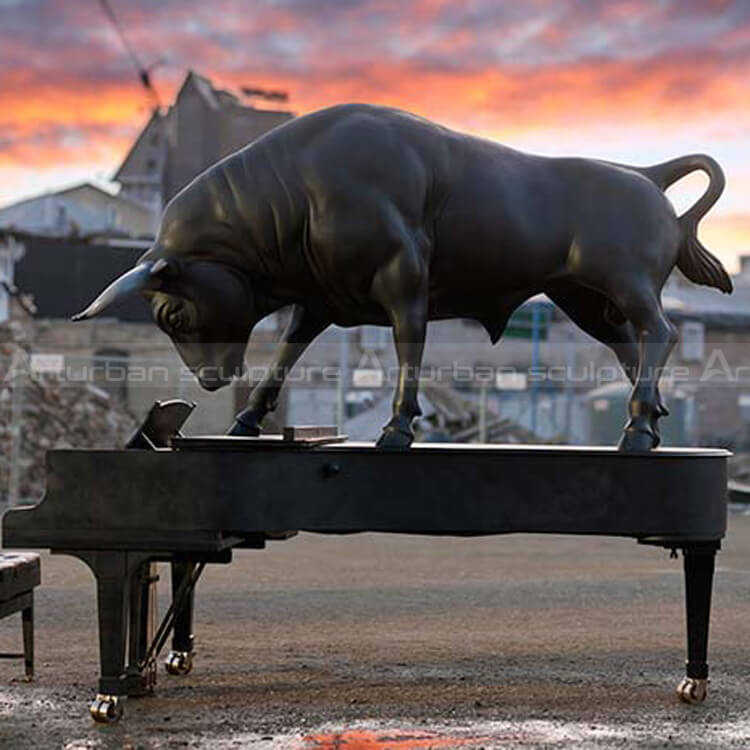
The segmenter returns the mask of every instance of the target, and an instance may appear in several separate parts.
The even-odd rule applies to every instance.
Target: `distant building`
[[[184,370],[172,342],[153,322],[150,306],[139,294],[110,307],[106,314],[84,324],[71,322],[71,315],[83,308],[112,280],[133,266],[148,244],[144,241],[52,237],[9,232],[0,229],[0,324],[3,312],[10,312],[10,319],[24,324],[29,352],[62,361],[66,377],[74,387],[89,383],[118,396],[138,418],[142,418],[155,400],[178,396],[203,403],[205,408],[191,418],[190,430],[212,434],[221,433],[231,424],[234,414],[245,405],[247,390],[237,385],[212,394],[202,392],[194,378]],[[260,326],[253,333],[253,343],[248,352],[248,367],[259,367],[269,360],[278,336],[275,328]],[[34,314],[16,304],[21,294],[34,304]],[[28,391],[30,399],[39,397],[37,391]],[[0,346],[0,360],[9,353]],[[4,408],[2,390],[0,382],[0,408]]]
[[[164,204],[192,179],[216,161],[249,143],[275,127],[293,118],[292,112],[262,110],[243,104],[238,97],[227,91],[215,88],[209,80],[191,71],[187,75],[178,92],[174,103],[164,112],[154,112],[112,179],[121,184],[123,195],[151,206],[155,216],[159,215]]]
[[[154,218],[151,207],[123,194],[115,195],[90,183],[84,183],[62,190],[48,193],[20,201],[0,209],[0,228],[39,235],[52,236],[86,236],[99,235],[141,237],[153,235]]]
[[[0,208],[0,228],[37,235],[62,237],[123,236],[135,238],[154,237],[163,205],[194,177],[220,159],[295,116],[290,112],[257,109],[246,105],[234,94],[214,87],[209,80],[191,71],[186,76],[173,104],[164,111],[155,111],[127,154],[113,178],[121,187],[116,195],[89,183],[83,183],[66,189],[37,196]]]

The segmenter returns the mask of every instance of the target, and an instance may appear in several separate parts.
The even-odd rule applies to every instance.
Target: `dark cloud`
[[[750,1],[742,0],[531,0],[516,2],[491,0],[151,0],[109,0],[142,62],[147,65],[164,57],[168,61],[153,72],[164,101],[168,101],[189,67],[228,85],[248,83],[286,86],[292,93],[292,105],[299,111],[352,98],[393,103],[437,117],[445,116],[455,124],[501,122],[524,126],[542,117],[547,122],[569,122],[573,117],[615,118],[664,110],[664,117],[681,117],[692,107],[730,108],[750,70]],[[54,139],[55,127],[136,128],[145,115],[146,100],[126,52],[96,0],[0,0],[0,122],[6,142],[13,127],[26,138]]]
[[[620,2],[616,0],[529,0],[525,2],[408,0],[260,0],[256,2],[188,0],[154,3],[149,0],[109,0],[142,58],[149,61],[166,54],[175,70],[190,67],[293,71],[328,68],[353,63],[403,60],[443,69],[478,70],[490,65],[540,67],[597,59],[644,60],[677,54],[689,49],[721,48],[722,37],[750,23],[750,3],[745,0],[677,0]],[[130,65],[118,40],[96,1],[31,0],[3,5],[2,38],[16,41],[12,48],[0,47],[0,64],[25,65],[41,72],[63,68],[98,77],[117,76]],[[747,42],[741,52],[749,54]]]

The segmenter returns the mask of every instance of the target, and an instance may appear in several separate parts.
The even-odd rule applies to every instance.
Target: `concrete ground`
[[[124,721],[114,726],[93,725],[87,713],[97,679],[97,644],[93,579],[83,564],[71,558],[43,556],[43,584],[37,591],[37,680],[24,684],[20,662],[0,662],[0,748],[262,748],[372,750],[415,748],[643,747],[750,748],[750,515],[732,512],[729,535],[718,561],[710,651],[712,682],[707,702],[698,706],[681,705],[674,694],[684,662],[684,624],[681,564],[661,550],[618,539],[524,536],[460,539],[375,535],[332,537],[303,535],[261,551],[238,551],[231,566],[210,566],[198,586],[195,669],[188,677],[170,677],[161,671],[156,696],[128,701]],[[0,622],[0,651],[17,650],[21,640],[17,616]],[[168,580],[159,583],[164,611]]]

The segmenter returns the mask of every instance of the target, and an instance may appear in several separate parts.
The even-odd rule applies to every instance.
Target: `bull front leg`
[[[253,389],[248,400],[247,407],[237,414],[234,422],[227,434],[235,436],[256,436],[260,434],[262,419],[277,407],[279,393],[288,373],[314,339],[330,324],[311,314],[299,305],[294,305],[292,315],[271,363],[264,377]]]
[[[393,416],[385,426],[377,443],[377,448],[394,449],[404,449],[410,446],[414,438],[411,425],[414,418],[421,414],[418,401],[419,375],[425,342],[427,321],[427,290],[426,277],[415,255],[407,252],[398,257],[395,262],[376,282],[374,288],[391,321],[399,367],[399,377],[393,403]]]

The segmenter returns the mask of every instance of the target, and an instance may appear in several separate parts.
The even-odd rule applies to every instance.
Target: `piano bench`
[[[40,556],[32,553],[12,553],[0,551],[0,619],[20,611],[22,619],[23,653],[0,653],[0,659],[24,659],[26,680],[33,680],[34,664],[33,588],[40,584]]]

